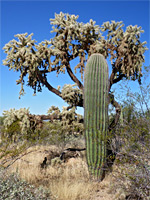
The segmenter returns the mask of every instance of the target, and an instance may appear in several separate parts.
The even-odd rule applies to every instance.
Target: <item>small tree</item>
[[[25,77],[28,75],[28,79],[27,86],[30,86],[34,90],[34,94],[42,91],[42,87],[45,86],[49,91],[54,93],[69,104],[68,109],[79,106],[83,108],[83,77],[85,65],[89,57],[94,53],[99,53],[103,55],[105,59],[110,58],[112,66],[112,70],[109,79],[109,85],[108,90],[110,98],[110,103],[116,108],[116,116],[109,126],[109,131],[118,123],[120,112],[120,105],[116,102],[112,93],[111,92],[112,85],[124,79],[138,80],[139,83],[141,83],[142,72],[141,71],[142,65],[144,61],[144,53],[147,49],[145,46],[146,42],[140,42],[140,34],[144,32],[141,27],[129,25],[124,31],[123,27],[124,25],[122,21],[118,22],[112,21],[103,23],[101,27],[95,24],[96,22],[91,19],[87,24],[77,22],[78,16],[61,13],[59,14],[55,14],[55,18],[50,20],[53,26],[51,32],[55,32],[55,36],[50,40],[46,40],[38,44],[35,40],[32,40],[32,34],[28,35],[27,33],[23,34],[17,34],[18,41],[13,39],[5,45],[4,49],[7,56],[3,63],[6,66],[15,71],[20,71],[20,77],[17,81],[17,84],[21,84],[20,96],[24,94]],[[77,87],[75,88],[66,86],[60,92],[59,88],[54,88],[48,80],[48,74],[55,71],[58,76],[58,74],[67,72],[72,81],[76,83]],[[74,68],[74,73],[71,66],[71,61],[78,58],[78,63]],[[81,80],[79,80],[75,74],[78,69],[81,74]]]

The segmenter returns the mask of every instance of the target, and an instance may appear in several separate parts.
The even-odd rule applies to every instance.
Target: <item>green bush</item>
[[[2,169],[0,169],[0,200],[19,200],[17,199],[24,200],[50,200],[50,193],[42,188],[36,188],[33,186],[29,184],[23,180],[20,180],[17,174],[13,174],[9,175]]]
[[[4,121],[5,117],[0,116],[0,126],[2,126]]]

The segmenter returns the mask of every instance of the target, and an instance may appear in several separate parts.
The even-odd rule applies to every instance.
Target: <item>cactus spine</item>
[[[87,162],[89,170],[90,175],[95,179],[98,180],[102,180],[104,177],[105,171],[104,166],[106,162],[106,146],[107,142],[108,120],[108,66],[106,61],[102,54],[93,54],[89,59],[86,66],[85,70],[84,81],[84,119],[85,133],[87,156]]]

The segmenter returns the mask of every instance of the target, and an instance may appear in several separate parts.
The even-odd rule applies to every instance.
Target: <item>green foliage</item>
[[[2,140],[7,140],[15,142],[19,139],[20,136],[21,138],[21,130],[20,125],[18,120],[14,122],[7,128],[3,128],[2,131]]]
[[[0,167],[0,190],[1,194],[0,199],[15,200],[21,199],[24,200],[30,199],[31,200],[50,200],[50,193],[45,190],[42,188],[36,188],[33,186],[29,184],[23,180],[19,179],[18,175],[17,174],[13,174],[9,175],[2,169]]]
[[[0,125],[1,127],[4,123],[4,121],[5,117],[1,116],[0,117]]]
[[[100,54],[94,54],[89,58],[85,71],[85,75],[84,98],[84,107],[85,111],[84,118],[85,131],[86,143],[87,157],[87,161],[90,173],[95,179],[102,180],[104,177],[105,168],[104,166],[106,162],[106,147],[107,143],[108,121],[108,66],[104,57]]]
[[[134,103],[132,102],[126,102],[128,101],[124,102],[124,104],[122,108],[123,121],[127,123],[125,124],[128,124],[135,119],[137,113],[135,109]]]
[[[45,122],[41,130],[39,130],[39,134],[37,138],[36,136],[36,143],[41,144],[56,145],[60,146],[59,145],[65,142],[65,137],[66,137],[62,130],[62,126],[61,126],[60,122],[54,121],[56,122]],[[34,140],[35,142],[35,137]]]

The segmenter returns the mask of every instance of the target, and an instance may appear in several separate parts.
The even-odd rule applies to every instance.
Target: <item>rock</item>
[[[47,164],[46,166],[47,158],[46,156],[41,164],[41,168],[46,168]]]

